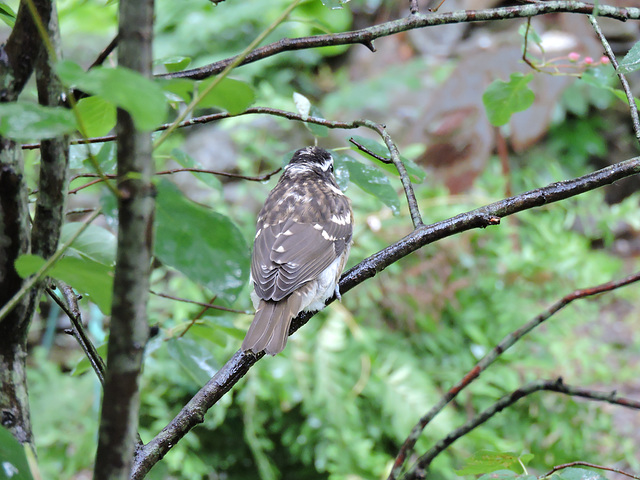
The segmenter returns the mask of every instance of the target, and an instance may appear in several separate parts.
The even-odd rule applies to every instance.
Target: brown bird
[[[349,199],[339,189],[333,174],[333,159],[330,153],[320,147],[306,147],[295,152],[274,189],[270,193],[258,216],[251,268],[251,279],[254,289],[251,295],[256,312],[254,319],[242,344],[242,350],[257,353],[263,350],[268,354],[274,355],[282,351],[285,347],[292,319],[302,311],[316,311],[322,309],[326,300],[335,293],[339,298],[338,281],[346,262],[352,241],[353,215]]]

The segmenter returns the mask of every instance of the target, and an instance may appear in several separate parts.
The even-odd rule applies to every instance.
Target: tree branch
[[[370,48],[375,39],[414,29],[441,25],[531,17],[544,14],[564,12],[590,15],[594,13],[594,5],[575,1],[547,1],[530,4],[488,9],[426,14],[414,13],[405,18],[380,24],[355,31],[296,38],[285,38],[271,44],[256,49],[249,53],[238,65],[245,65],[283,52],[328,46],[362,44]],[[237,59],[237,55],[199,68],[158,75],[161,78],[189,78],[199,80],[218,74]],[[612,18],[623,21],[631,19],[640,19],[640,8],[598,5],[597,12],[598,16]]]
[[[519,340],[574,300],[614,290],[640,280],[640,272],[619,280],[613,281],[593,287],[577,290],[568,294],[518,329],[508,334],[469,371],[460,381],[446,392],[435,406],[425,415],[418,422],[412,429],[409,435],[401,447],[394,461],[388,480],[394,480],[398,478],[406,461],[411,455],[417,441],[424,429],[446,405],[450,403],[460,392],[474,381],[502,354]]]
[[[616,473],[638,480],[640,480],[640,476],[629,473],[616,468],[604,466],[582,461],[575,461],[568,463],[564,464],[555,466],[547,473],[539,478],[545,478],[549,477],[554,473],[563,469],[578,466],[585,466],[601,470],[610,471]]]
[[[374,276],[393,263],[426,245],[446,237],[469,230],[498,224],[501,218],[525,210],[562,200],[606,185],[620,179],[640,172],[640,156],[571,180],[555,183],[545,187],[523,193],[434,224],[417,228],[406,237],[364,260],[343,275],[340,282],[340,292],[345,293],[369,278]],[[140,479],[192,428],[203,421],[204,415],[221,397],[235,385],[263,355],[256,356],[238,351],[189,402],[167,426],[150,442],[137,453],[132,473],[132,479]],[[294,333],[316,313],[303,312],[293,320],[290,334]],[[335,300],[335,296],[328,300],[327,304]]]
[[[640,409],[640,401],[618,396],[615,391],[611,392],[599,392],[579,387],[574,387],[563,383],[562,378],[554,380],[545,380],[532,382],[502,397],[493,405],[457,429],[451,432],[439,441],[428,451],[423,455],[403,478],[407,480],[426,478],[427,470],[432,461],[455,441],[482,424],[501,411],[528,395],[543,390],[560,393],[571,396],[575,396],[597,401],[601,401],[634,409]]]
[[[73,327],[70,332],[76,339],[90,363],[100,382],[104,387],[104,380],[105,364],[87,335],[82,324],[81,314],[77,303],[78,297],[73,291],[72,288],[62,282],[57,282],[58,287],[65,297],[67,304],[62,301],[50,287],[44,288],[47,293],[67,316],[70,320]]]

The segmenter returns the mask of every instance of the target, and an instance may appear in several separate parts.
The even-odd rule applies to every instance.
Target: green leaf
[[[62,61],[56,66],[56,70],[62,81],[70,86],[75,86],[82,90],[95,95],[99,95],[104,99],[125,110],[132,116],[136,128],[143,131],[150,131],[162,123],[166,117],[167,111],[167,101],[163,91],[159,84],[132,70],[122,67],[111,68],[97,67],[86,72],[78,65],[69,61]]]
[[[352,138],[372,152],[380,157],[390,160],[390,153],[386,146],[379,143],[373,140],[363,137],[357,135],[353,135]],[[425,171],[412,161],[401,155],[400,158],[406,169],[412,183],[421,183],[424,179],[426,175]],[[398,171],[393,163],[386,163],[379,160],[373,156],[360,150],[357,147],[353,146],[351,148],[378,165],[385,170],[399,177]]]
[[[524,75],[520,73],[513,73],[510,77],[510,81],[506,82],[499,80],[492,82],[484,93],[482,98],[489,120],[493,126],[498,126],[503,125],[509,122],[511,116],[515,113],[525,110],[531,106],[535,100],[535,96],[532,90],[528,87],[528,83],[533,79],[533,74]]]
[[[456,471],[456,474],[460,476],[465,475],[472,475],[492,472],[496,470],[503,470],[515,464],[518,464],[518,455],[507,452],[497,452],[484,450],[480,450],[470,457],[466,459],[464,467]]]
[[[0,135],[20,141],[47,139],[70,133],[76,130],[76,122],[72,112],[62,107],[47,107],[31,103],[11,102],[0,104]]]
[[[195,159],[179,149],[174,149],[171,153],[172,158],[184,168],[189,168],[202,169],[202,166]],[[219,179],[214,174],[198,172],[191,172],[194,176],[213,189],[221,191],[222,185]]]
[[[212,349],[206,347],[194,339],[187,336],[182,337],[173,338],[168,341],[168,351],[170,355],[198,385],[203,385],[215,374],[219,367],[211,351]]]
[[[170,182],[163,180],[158,185],[155,254],[162,262],[180,271],[193,281],[205,286],[213,293],[230,302],[234,301],[248,277],[249,267],[249,248],[242,234],[229,218],[190,201]]]
[[[323,125],[316,124],[312,123],[305,123],[306,128],[311,132],[314,136],[322,138],[327,137],[329,133],[329,128]],[[312,105],[310,108],[310,116],[318,118],[325,119],[321,112],[318,108]]]
[[[77,103],[77,108],[88,136],[93,137],[105,135],[115,127],[116,123],[116,107],[111,103],[98,96],[92,96],[80,99]]]
[[[157,65],[164,65],[167,71],[171,73],[185,69],[191,62],[191,57],[181,56],[172,56],[158,59],[153,62],[154,66]]]
[[[0,480],[32,480],[33,478],[27,461],[26,452],[27,447],[20,444],[6,428],[0,428]]]
[[[13,28],[15,24],[16,15],[14,11],[4,2],[0,2],[0,19],[10,27]]]
[[[339,169],[346,168],[349,173],[349,179],[364,191],[378,198],[385,204],[391,208],[394,214],[398,214],[400,207],[400,201],[397,193],[391,185],[389,179],[381,172],[377,169],[371,166],[363,164],[346,155],[334,153],[336,167]]]
[[[60,259],[47,271],[46,276],[61,280],[73,287],[78,292],[84,295],[91,301],[96,304],[105,315],[110,314],[113,283],[113,268],[86,258],[79,258],[67,256]],[[37,255],[22,255],[15,261],[15,268],[19,275],[25,278],[37,272],[46,261]]]
[[[176,101],[188,103],[193,97],[196,84],[193,80],[182,78],[177,78],[175,79],[158,79],[157,81],[164,91],[169,101]]]
[[[74,241],[68,249],[68,254],[87,259],[109,266],[115,265],[116,249],[116,238],[114,234],[104,228],[94,225],[88,225],[85,229]],[[60,243],[64,243],[76,233],[78,229],[82,228],[83,224],[79,222],[66,223],[62,228]]]
[[[582,468],[567,468],[555,473],[552,477],[552,479],[557,480],[606,480],[606,478],[595,471]]]
[[[619,62],[618,73],[626,74],[640,69],[640,41],[636,42],[623,59]]]
[[[255,100],[255,93],[252,87],[247,83],[237,80],[228,78],[224,78],[208,93],[204,97],[198,104],[198,108],[207,108],[214,107],[219,108],[233,114],[241,113],[249,107]],[[202,81],[198,87],[199,92],[204,91],[215,79],[216,77]]]

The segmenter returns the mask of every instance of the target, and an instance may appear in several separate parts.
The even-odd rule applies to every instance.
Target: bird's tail
[[[301,306],[301,295],[297,292],[295,292],[288,297],[279,301],[270,301],[260,300],[255,316],[241,347],[243,351],[252,350],[255,354],[263,350],[266,354],[275,355],[284,349],[287,341],[291,320],[299,313]]]

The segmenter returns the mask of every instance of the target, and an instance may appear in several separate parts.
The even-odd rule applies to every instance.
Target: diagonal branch
[[[640,156],[574,179],[556,183],[549,186],[526,192],[431,225],[418,228],[402,239],[361,262],[343,275],[340,282],[340,292],[345,293],[383,270],[388,266],[424,246],[440,239],[475,228],[482,228],[499,223],[500,218],[525,210],[562,200],[606,185],[620,179],[640,172]],[[248,371],[263,355],[256,356],[238,351],[201,389],[163,430],[156,437],[136,453],[131,479],[142,479],[149,470],[190,430],[203,421],[206,411],[210,408],[244,376]],[[290,334],[294,333],[312,317],[314,313],[303,312],[293,320]],[[327,303],[332,302],[336,297],[332,297]]]
[[[252,51],[237,65],[245,65],[283,52],[328,46],[362,44],[371,49],[372,43],[375,39],[414,29],[441,25],[531,17],[544,14],[564,12],[590,15],[594,13],[595,5],[576,1],[547,1],[530,4],[488,9],[425,14],[413,13],[407,17],[354,31],[295,38],[285,38]],[[199,68],[159,75],[160,78],[188,78],[200,80],[218,74],[239,58],[235,56]],[[628,7],[615,7],[604,5],[597,5],[597,15],[624,21],[631,19],[640,19],[640,8]]]
[[[545,380],[532,382],[502,397],[490,407],[457,429],[453,431],[436,443],[431,449],[421,456],[404,478],[405,480],[420,479],[426,478],[427,470],[432,461],[458,439],[482,424],[501,411],[523,398],[533,393],[544,390],[560,393],[571,396],[575,396],[597,401],[601,401],[634,409],[640,409],[640,401],[618,396],[616,392],[600,392],[564,384],[561,377],[555,380]]]
[[[394,480],[399,477],[404,464],[411,455],[418,439],[424,429],[443,408],[448,404],[465,388],[478,378],[498,357],[512,346],[519,340],[574,300],[583,298],[610,291],[640,281],[640,272],[620,280],[608,282],[597,286],[577,290],[568,294],[541,313],[516,330],[506,336],[489,352],[455,385],[446,392],[435,406],[425,415],[418,422],[413,428],[397,454],[391,471],[387,480]]]
[[[101,384],[104,385],[104,379],[105,363],[98,353],[95,347],[88,337],[83,325],[80,311],[78,305],[78,297],[73,291],[71,287],[61,282],[57,282],[57,285],[62,292],[68,304],[68,305],[63,302],[50,287],[45,287],[46,292],[63,311],[70,320],[73,328],[71,332],[78,342],[88,359]]]

